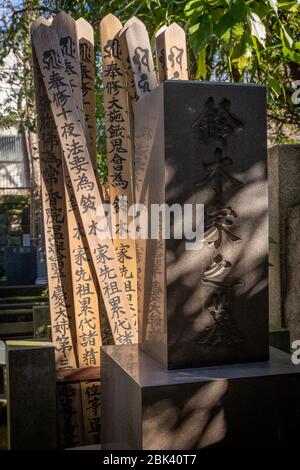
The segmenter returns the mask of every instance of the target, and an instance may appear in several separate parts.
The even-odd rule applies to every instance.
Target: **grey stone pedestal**
[[[57,449],[56,391],[55,354],[55,349],[52,343],[28,341],[7,341],[6,347],[7,391],[7,413],[8,435],[8,446],[10,450],[41,449]]]
[[[293,365],[289,355],[271,347],[270,362],[188,369],[166,370],[135,346],[107,346],[102,349],[101,383],[102,387],[102,449],[111,450],[135,450],[139,449],[152,450],[179,450],[203,448],[214,449],[268,449],[291,448],[296,445],[300,419],[300,366]]]

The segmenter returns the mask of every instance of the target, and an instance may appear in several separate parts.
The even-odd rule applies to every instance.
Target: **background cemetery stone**
[[[291,339],[299,339],[299,314],[298,291],[299,271],[297,267],[299,258],[299,241],[297,233],[298,228],[300,197],[300,145],[278,145],[269,149],[268,158],[269,193],[269,234],[271,238],[269,253],[270,266],[269,271],[269,279],[270,301],[269,306],[270,320],[272,324],[289,328]]]
[[[7,341],[6,346],[6,351],[8,414],[8,441],[9,449],[57,449],[56,390],[55,359],[53,343],[40,343],[32,341]]]

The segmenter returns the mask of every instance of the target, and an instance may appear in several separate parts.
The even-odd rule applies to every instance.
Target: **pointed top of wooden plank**
[[[167,28],[167,25],[163,24],[165,25],[163,25],[157,30],[155,34],[155,38],[156,38],[162,34]]]
[[[75,30],[75,25],[76,23],[74,19],[64,11],[60,11],[53,19],[52,22],[52,26],[58,31],[62,34],[64,34],[64,29],[67,25],[71,25]]]
[[[160,79],[177,80],[188,80],[187,56],[186,39],[186,35],[184,30],[178,24],[174,22],[164,30],[160,32],[159,36],[156,39],[157,48],[158,64],[160,75]],[[159,68],[160,64],[164,65],[165,62],[165,73],[163,74]]]
[[[32,28],[32,33],[33,37],[37,37],[42,38],[44,34],[47,34],[47,32],[50,28],[48,27],[51,25],[45,22],[40,22],[33,30]]]
[[[133,71],[136,91],[137,96],[140,98],[157,87],[157,82],[151,48],[148,34],[144,24],[134,22],[125,30],[125,35],[131,67]]]
[[[119,33],[120,35],[124,33],[126,29],[134,23],[137,23],[142,25],[146,28],[144,24],[140,19],[135,16],[134,16],[127,20],[127,21],[122,28]]]
[[[67,21],[71,18],[74,22],[75,21],[72,17],[63,10],[60,10],[55,16],[53,19],[53,22],[56,18],[56,22],[58,20],[64,21],[63,20]]]
[[[117,36],[119,32],[122,28],[122,24],[118,18],[111,14],[107,14],[100,22],[100,41],[103,60],[107,58],[113,58],[117,57],[119,60],[121,53],[120,49],[119,40]]]
[[[76,25],[78,37],[78,41],[79,40],[84,37],[84,38],[92,44],[94,44],[94,31],[92,25],[87,21],[83,18],[81,17],[76,21]]]
[[[42,24],[46,26],[46,27],[50,26],[51,22],[45,18],[40,16],[36,20],[31,23],[30,28],[31,33],[32,33]]]
[[[100,33],[101,35],[101,31],[106,32],[108,28],[110,28],[114,31],[116,31],[114,35],[118,33],[122,27],[122,23],[121,22],[117,17],[110,13],[111,14],[106,15],[100,22]],[[112,31],[109,31],[109,35],[112,36]]]
[[[156,64],[158,72],[159,83],[161,83],[167,79],[166,69],[165,48],[165,38],[164,33],[167,29],[167,25],[162,25],[157,31],[155,35],[156,51]]]
[[[181,36],[185,41],[186,34],[184,30],[178,23],[174,22],[170,24],[167,29],[168,29],[169,32],[175,32]]]

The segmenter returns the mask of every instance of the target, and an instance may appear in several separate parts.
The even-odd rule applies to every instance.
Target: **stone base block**
[[[135,346],[108,346],[102,348],[101,380],[102,384],[102,450],[179,450],[204,448],[213,449],[267,449],[290,448],[295,447],[300,421],[300,366],[293,365],[289,355],[271,347],[270,362],[201,368],[173,370],[166,370]]]

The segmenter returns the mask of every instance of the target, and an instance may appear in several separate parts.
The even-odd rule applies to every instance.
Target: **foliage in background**
[[[18,67],[13,71],[0,72],[0,83],[3,73],[13,84],[20,85],[20,91],[14,94],[15,108],[9,99],[0,110],[0,126],[8,126],[18,122],[22,128],[35,130],[32,73],[30,62],[29,26],[32,20],[41,15],[50,17],[62,9],[77,19],[82,16],[93,25],[95,32],[96,54],[96,75],[98,142],[99,171],[102,179],[106,179],[105,146],[105,139],[103,127],[103,115],[101,75],[101,63],[98,28],[100,19],[108,13],[114,13],[123,23],[133,15],[138,16],[146,25],[154,47],[154,34],[161,25],[175,21],[185,28],[188,36],[189,52],[189,66],[191,79],[216,80],[264,84],[269,87],[268,104],[269,129],[272,139],[279,142],[292,141],[297,137],[300,107],[292,104],[291,98],[293,81],[300,79],[300,1],[263,0],[259,1],[225,0],[134,0],[126,2],[122,0],[15,0],[15,7],[11,1],[0,0],[0,66],[7,54],[12,51],[16,54]]]

